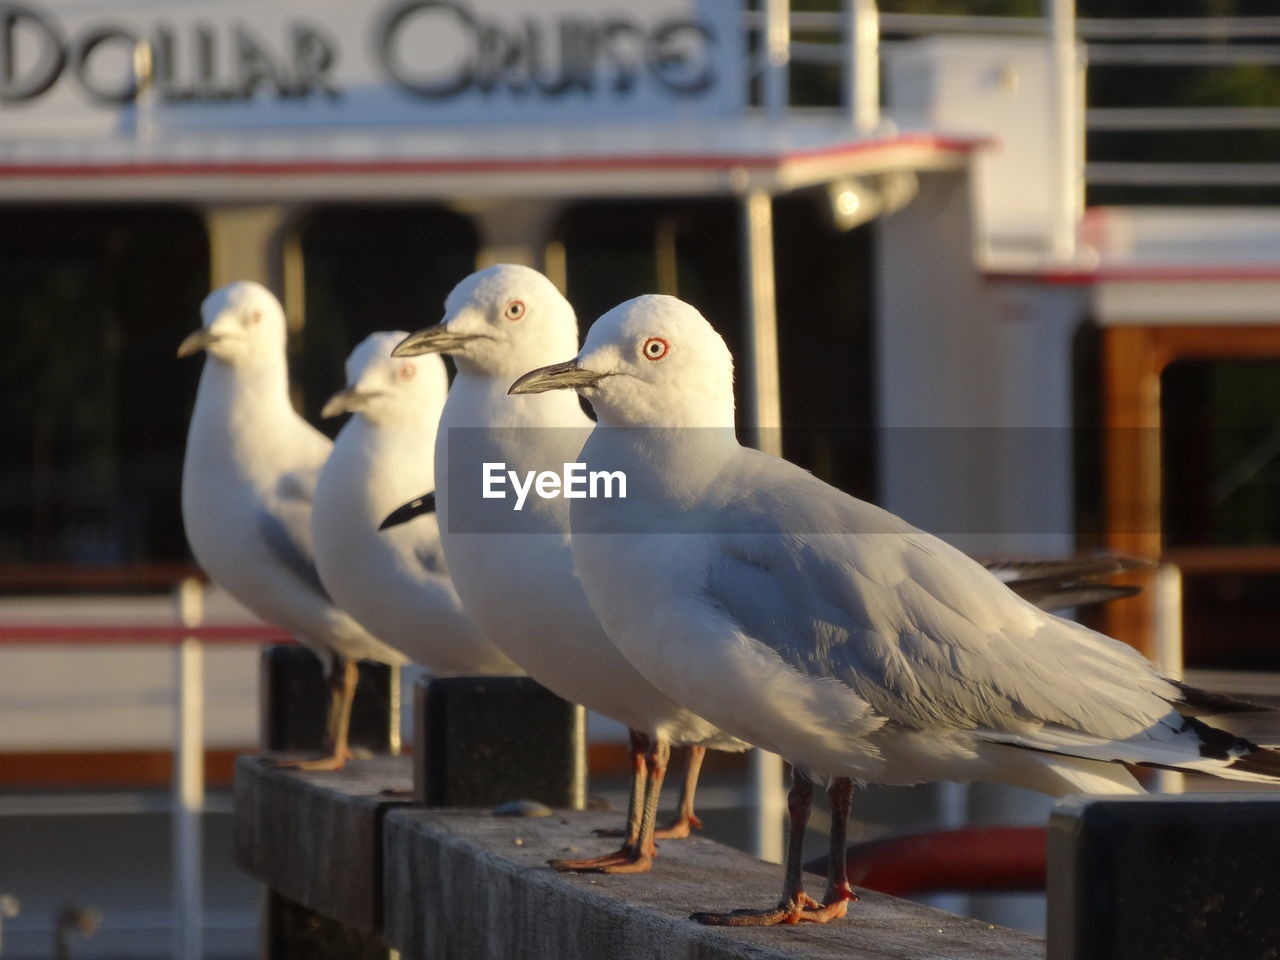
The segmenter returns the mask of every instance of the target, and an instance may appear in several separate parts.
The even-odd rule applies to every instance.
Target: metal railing
[[[1075,19],[1074,33],[1084,44],[1088,63],[1093,67],[1186,68],[1218,69],[1248,66],[1280,67],[1280,16],[1243,17]],[[765,105],[786,103],[786,67],[790,62],[839,67],[846,78],[861,77],[864,96],[870,85],[865,75],[878,72],[878,63],[849,53],[855,40],[850,26],[855,3],[847,0],[844,12],[789,11],[777,0],[763,0],[765,9],[747,12],[747,25],[769,37],[762,60],[766,82]],[[1097,133],[1260,131],[1280,129],[1280,106],[1191,106],[1089,107],[1084,115],[1085,130]],[[1183,162],[1098,160],[1085,165],[1085,182],[1098,186],[1248,187],[1280,185],[1280,162]],[[860,14],[875,30],[864,28],[862,44],[869,44],[874,58],[876,45],[887,50],[913,39],[936,34],[1050,37],[1052,18],[898,14],[866,12]],[[847,78],[844,108],[849,109],[856,83]],[[792,40],[795,33],[806,34],[812,39]]]
[[[177,960],[198,960],[202,955],[203,906],[201,821],[206,808],[204,773],[205,762],[204,713],[204,645],[229,644],[292,643],[292,639],[277,628],[264,624],[205,626],[203,610],[206,584],[197,578],[184,578],[173,587],[174,625],[129,625],[95,626],[52,624],[0,624],[0,646],[63,644],[79,644],[103,646],[140,645],[170,646],[173,650],[174,731],[172,784],[169,802],[161,807],[172,814],[172,926]],[[136,813],[136,804],[127,804],[123,809]]]

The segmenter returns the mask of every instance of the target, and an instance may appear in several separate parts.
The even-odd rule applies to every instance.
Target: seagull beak
[[[378,529],[382,531],[406,523],[420,515],[435,512],[435,495],[433,490],[395,509],[383,520]]]
[[[582,367],[577,359],[536,369],[522,376],[513,383],[508,391],[508,395],[533,394],[559,389],[576,389],[593,386],[609,374],[589,370]]]
[[[378,394],[371,392],[367,392],[352,388],[348,388],[337,392],[330,397],[322,409],[320,414],[322,418],[331,418],[341,414],[358,412],[366,408],[369,402]]]
[[[207,328],[201,328],[192,333],[182,341],[177,350],[177,358],[183,358],[206,349],[220,338]]]
[[[411,357],[429,353],[453,353],[472,340],[480,339],[480,335],[459,333],[449,329],[446,324],[442,323],[411,333],[392,350],[391,357]]]

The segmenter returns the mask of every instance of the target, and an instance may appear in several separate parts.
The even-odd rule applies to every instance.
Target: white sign
[[[223,2],[82,2],[48,6],[0,0],[0,127],[7,133],[128,129],[139,110],[160,130],[272,126],[362,126],[373,125],[733,116],[744,108],[744,24],[739,0],[668,0],[622,5],[616,0],[394,0],[371,4],[345,0],[227,0]]]

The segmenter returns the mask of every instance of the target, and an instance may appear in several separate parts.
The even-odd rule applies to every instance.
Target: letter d
[[[24,5],[6,2],[0,4],[0,103],[14,103],[34,99],[47,91],[58,79],[66,64],[65,44],[56,24],[46,20],[36,11]],[[43,45],[40,55],[24,76],[18,76],[17,50],[21,39],[18,35],[19,26],[25,23],[24,35],[34,31],[35,39]]]

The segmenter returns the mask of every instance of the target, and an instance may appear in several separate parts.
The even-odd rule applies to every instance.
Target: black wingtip
[[[392,511],[379,525],[380,532],[405,523],[423,514],[435,512],[436,507],[434,490],[410,501]]]
[[[1280,781],[1280,751],[1263,747],[1255,747],[1254,750],[1239,757],[1230,764],[1228,768],[1245,773],[1270,777]]]
[[[1175,686],[1179,689],[1181,696],[1174,705],[1177,710],[1186,716],[1195,717],[1242,713],[1280,713],[1275,706],[1261,704],[1226,695],[1206,691],[1189,685],[1180,681],[1174,681]]]

